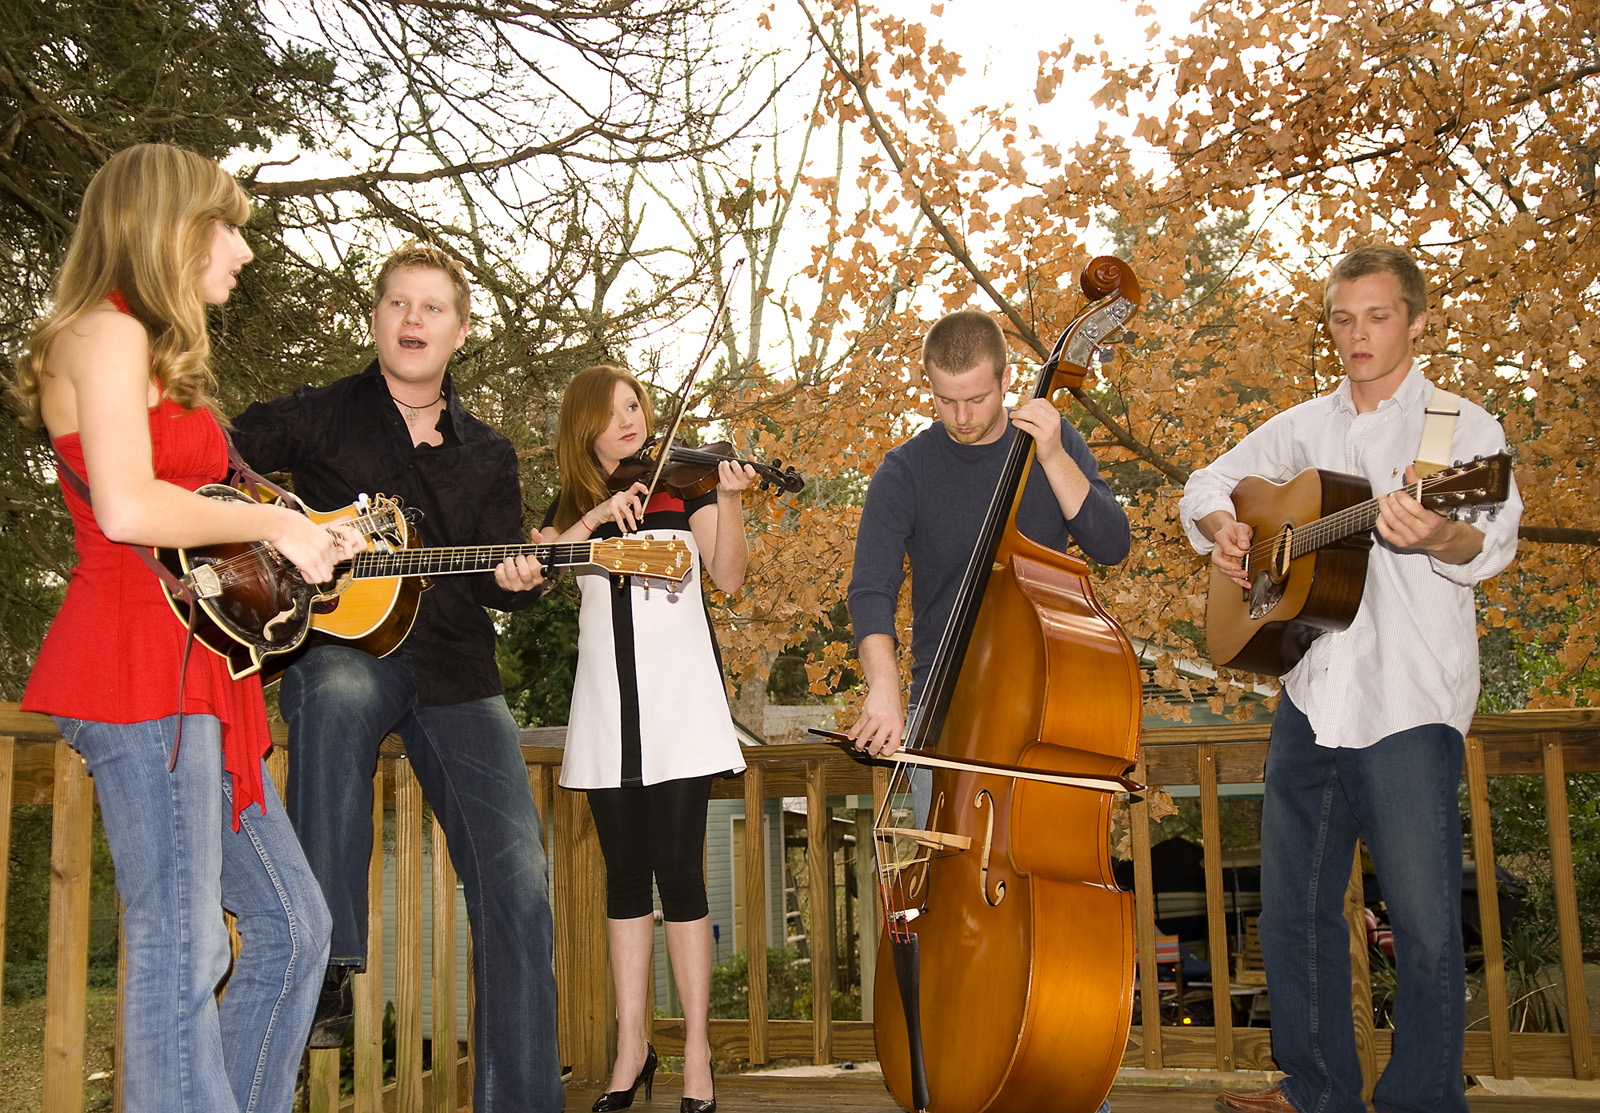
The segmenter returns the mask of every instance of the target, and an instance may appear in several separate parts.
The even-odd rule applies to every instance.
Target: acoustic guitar
[[[1379,505],[1365,477],[1309,468],[1281,485],[1257,476],[1246,477],[1232,491],[1236,519],[1253,527],[1253,542],[1244,567],[1252,587],[1243,589],[1213,564],[1208,595],[1206,639],[1208,657],[1220,666],[1273,675],[1289,672],[1321,633],[1347,629],[1360,606]],[[1436,511],[1475,511],[1502,503],[1509,493],[1511,457],[1505,452],[1443,469],[1406,488],[1423,506]]]
[[[260,671],[267,660],[298,650],[312,630],[382,657],[399,646],[412,627],[421,595],[431,576],[487,572],[512,556],[529,555],[547,567],[596,565],[611,573],[680,582],[693,567],[689,550],[683,540],[630,537],[565,544],[521,544],[421,548],[397,499],[380,495],[332,512],[305,511],[316,522],[330,522],[345,515],[368,542],[368,549],[337,565],[333,582],[309,585],[283,556],[264,542],[233,543],[193,548],[155,549],[156,557],[192,595],[200,608],[193,623],[197,640],[226,659],[235,679]],[[252,502],[251,496],[224,484],[209,484],[197,490],[207,497]],[[189,627],[192,608],[180,592],[167,588],[168,600],[179,620]]]

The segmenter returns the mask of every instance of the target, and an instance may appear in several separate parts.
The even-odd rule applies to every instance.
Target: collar
[[[464,410],[459,402],[451,374],[447,369],[440,387],[446,402],[446,415],[457,443],[465,442]],[[385,404],[393,408],[392,397],[383,378],[378,362],[375,357],[358,377],[371,390],[380,396]]]
[[[1433,385],[1424,375],[1421,361],[1414,355],[1406,376],[1390,397],[1380,402],[1373,412],[1381,412],[1387,408],[1397,406],[1406,411],[1423,407],[1432,396]],[[1356,410],[1352,396],[1350,380],[1345,376],[1332,395],[1337,404],[1347,415],[1356,416]]]

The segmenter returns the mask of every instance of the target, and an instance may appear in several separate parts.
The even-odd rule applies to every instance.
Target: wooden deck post
[[[459,1049],[456,1020],[457,983],[456,978],[456,878],[442,827],[435,816],[432,822],[432,928],[431,973],[433,989],[432,1027],[431,1104],[432,1113],[456,1113],[458,1106],[458,1071]]]
[[[1227,939],[1222,884],[1222,843],[1216,762],[1216,744],[1210,740],[1198,744],[1198,759],[1208,940],[1223,940]],[[1232,1011],[1226,948],[1223,948],[1220,965],[1214,949],[1210,956],[1217,1069],[1227,1071],[1235,1069]]]
[[[422,1068],[423,1035],[422,1024],[422,793],[409,760],[395,761],[395,859],[396,1063],[397,1113],[423,1113]]]
[[[1567,1028],[1571,1041],[1573,1077],[1592,1080],[1595,1076],[1580,931],[1577,909],[1567,790],[1561,735],[1555,732],[1541,734],[1545,793],[1551,857],[1551,873],[1554,880],[1562,966],[1566,992]]]
[[[554,860],[557,971],[561,986],[587,988],[587,995],[569,992],[559,995],[559,1015],[563,1062],[572,1065],[574,1081],[594,1083],[608,1080],[612,1039],[615,1028],[614,992],[609,969],[605,919],[605,868],[588,803],[582,792],[560,791],[555,798],[557,845],[567,850]]]
[[[382,913],[385,788],[385,766],[394,764],[380,759],[373,778],[373,833],[369,870],[368,918],[369,930],[365,972],[354,976],[354,1113],[382,1113],[383,1065],[382,1047],[383,995],[383,917]]]
[[[859,975],[861,1019],[869,1022],[873,1020],[873,991],[881,925],[873,828],[874,809],[858,808],[855,813],[856,850],[854,864],[857,897],[856,908],[857,966]],[[881,770],[875,770],[874,782]]]
[[[64,740],[55,743],[50,894],[48,921],[48,954],[43,1085],[43,1107],[53,1113],[80,1113],[83,1103],[83,1067],[85,1034],[91,841],[94,800],[93,789],[83,760]]]
[[[832,867],[831,824],[826,792],[825,770],[821,760],[809,759],[806,766],[807,830],[807,866],[810,900],[810,922],[807,926],[811,965],[813,1028],[813,1061],[820,1066],[832,1061],[831,995],[835,955],[833,933],[834,881]]]
[[[1153,879],[1150,861],[1151,840],[1149,805],[1141,794],[1129,806],[1129,824],[1135,875],[1135,932],[1138,955],[1141,1019],[1140,1027],[1144,1069],[1159,1069],[1163,1068],[1156,963],[1156,942]],[[1145,784],[1148,778],[1145,753],[1141,751],[1132,777]]]
[[[766,882],[767,850],[764,825],[763,771],[759,764],[749,764],[743,774],[745,850],[745,940],[747,967],[748,1059],[753,1065],[765,1064],[769,1060],[768,995],[768,909],[766,899]]]
[[[1469,820],[1477,883],[1492,1062],[1495,1078],[1514,1078],[1503,945],[1495,873],[1495,864],[1488,798],[1486,764],[1481,737],[1470,734],[1465,738],[1465,771],[1469,789]]]

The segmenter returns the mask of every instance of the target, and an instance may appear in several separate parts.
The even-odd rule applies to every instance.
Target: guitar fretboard
[[[592,563],[594,541],[564,544],[476,546],[406,549],[387,553],[365,552],[356,555],[349,563],[353,578],[406,577],[489,571],[511,557],[523,555],[533,556],[546,566],[572,566]]]
[[[1290,555],[1293,560],[1349,536],[1374,528],[1379,515],[1379,499],[1373,498],[1336,512],[1307,524],[1294,532]]]

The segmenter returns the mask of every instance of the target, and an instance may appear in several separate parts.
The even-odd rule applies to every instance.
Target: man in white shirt
[[[1274,1059],[1287,1076],[1266,1092],[1220,1094],[1215,1107],[1234,1113],[1358,1113],[1365,1109],[1350,1006],[1350,969],[1343,901],[1357,837],[1369,848],[1394,930],[1397,983],[1393,1053],[1372,1097],[1379,1113],[1466,1113],[1461,1069],[1465,994],[1460,912],[1461,832],[1457,794],[1464,742],[1480,689],[1473,585],[1500,572],[1513,558],[1522,504],[1514,486],[1495,519],[1453,521],[1424,508],[1401,484],[1417,482],[1413,466],[1434,388],[1413,359],[1413,344],[1426,326],[1426,288],[1414,260],[1396,247],[1377,245],[1354,250],[1338,262],[1325,285],[1324,314],[1346,375],[1336,391],[1278,414],[1188,481],[1179,508],[1193,546],[1243,587],[1252,529],[1235,519],[1230,494],[1250,474],[1282,483],[1308,467],[1361,475],[1381,500],[1361,606],[1348,630],[1319,636],[1284,680],[1266,765],[1261,839],[1263,907],[1259,930],[1272,1007]],[[1451,436],[1449,463],[1504,449],[1504,434],[1494,416],[1464,399]]]

